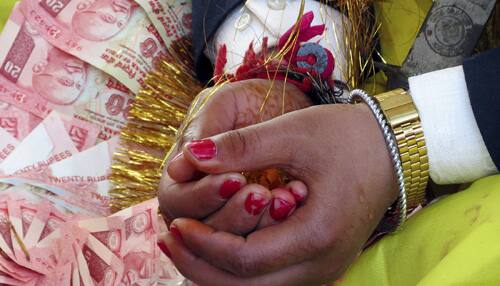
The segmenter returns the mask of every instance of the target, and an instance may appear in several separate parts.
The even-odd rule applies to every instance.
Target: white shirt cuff
[[[485,145],[473,113],[462,66],[458,66],[409,78],[410,91],[420,116],[428,150],[430,176],[437,184],[446,184],[470,182],[482,177],[498,172]]]

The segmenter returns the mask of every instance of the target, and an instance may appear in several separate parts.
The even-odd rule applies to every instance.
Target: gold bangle
[[[418,112],[409,93],[402,89],[397,89],[374,96],[377,100],[387,120],[393,131],[398,147],[403,168],[404,182],[407,195],[407,205],[409,211],[425,202],[425,191],[429,177],[429,168],[426,144]]]

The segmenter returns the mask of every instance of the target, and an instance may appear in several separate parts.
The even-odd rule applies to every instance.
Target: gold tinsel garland
[[[185,38],[172,44],[166,58],[159,62],[155,69],[146,79],[146,87],[140,91],[131,107],[128,123],[121,133],[121,146],[115,154],[110,179],[115,187],[110,191],[111,201],[111,208],[113,212],[126,208],[156,196],[166,159],[175,148],[177,140],[183,131],[183,125],[187,126],[190,122],[203,107],[205,102],[226,82],[218,82],[201,102],[195,102],[196,96],[203,90],[203,86],[197,81],[194,72],[194,63],[191,53],[191,41]],[[343,37],[336,37],[337,44],[344,46],[344,54],[338,56],[348,58],[348,69],[342,71],[350,87],[357,87],[372,70],[373,66],[371,57],[374,51],[377,28],[374,17],[369,8],[371,0],[339,0],[337,1],[320,1],[325,5],[333,5],[345,15],[343,26],[345,32]],[[282,182],[285,175],[281,174],[279,170],[268,170],[261,173],[254,172],[245,174],[250,181],[271,185],[275,182]],[[301,7],[294,31],[283,49],[270,55],[270,59],[282,60],[284,55],[297,40],[299,23],[304,12],[305,1],[301,0]],[[189,110],[190,105],[195,106],[194,110]],[[265,107],[266,100],[264,100],[261,110]],[[287,93],[283,89],[283,99]]]
[[[194,75],[194,64],[191,53],[191,43],[189,39],[184,38],[173,44],[166,57],[158,63],[155,69],[146,79],[146,87],[140,91],[131,107],[127,124],[121,133],[121,146],[115,154],[110,178],[115,187],[110,191],[111,201],[111,208],[113,212],[155,197],[162,173],[163,160],[176,141],[178,131],[186,116],[189,107],[195,97],[203,88]]]

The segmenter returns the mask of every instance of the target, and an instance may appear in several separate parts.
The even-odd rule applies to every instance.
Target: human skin
[[[161,210],[167,221],[180,217],[201,219],[216,229],[243,235],[257,228],[262,228],[276,223],[283,220],[295,210],[307,197],[307,188],[301,181],[293,181],[285,186],[271,190],[256,184],[247,184],[245,177],[239,172],[230,172],[205,176],[199,172],[188,162],[184,160],[178,160],[184,156],[179,150],[178,155],[165,171],[160,185],[159,196]],[[294,86],[277,81],[273,83],[265,80],[250,80],[242,82],[232,83],[222,88],[212,95],[210,89],[200,95],[200,103],[206,96],[211,96],[193,121],[189,124],[179,145],[198,139],[247,126],[271,119],[284,113],[310,106],[307,96]],[[266,97],[268,98],[265,104],[264,112],[260,112],[260,108]],[[283,91],[284,87],[287,92],[283,99]]]
[[[215,145],[215,152],[201,160],[190,144],[184,146],[184,156],[176,160],[188,162],[204,173],[213,174],[276,167],[282,168],[307,185],[309,193],[306,203],[283,222],[263,229],[257,230],[244,237],[217,230],[197,220],[181,218],[171,222],[175,232],[160,237],[174,263],[185,277],[202,286],[275,285],[318,285],[331,282],[338,278],[356,258],[388,208],[397,199],[397,184],[387,147],[377,122],[368,107],[363,104],[353,105],[328,105],[316,106],[293,112],[263,123],[206,138]]]

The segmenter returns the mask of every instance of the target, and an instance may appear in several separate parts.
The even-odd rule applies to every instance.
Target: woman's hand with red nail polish
[[[180,217],[202,219],[206,218],[224,206],[231,197],[247,184],[244,176],[239,173],[226,173],[218,175],[207,175],[198,180],[191,181],[183,183],[177,183],[171,179],[162,181],[158,195],[160,203],[160,209],[167,222]]]
[[[185,158],[189,157],[198,160],[210,160],[217,155],[216,145],[209,140],[204,140],[206,137],[264,121],[280,115],[283,111],[287,112],[306,107],[311,105],[306,95],[292,85],[277,82],[273,84],[265,80],[249,80],[241,82],[233,83],[221,89],[208,100],[203,108],[191,122],[181,140],[180,144],[189,155],[178,153],[165,170],[161,183],[158,195],[162,212],[167,222],[179,217],[195,218],[206,221],[215,228],[233,232],[239,234],[246,234],[257,228],[262,228],[277,222],[268,219],[270,215],[269,203],[272,198],[272,191],[255,185],[247,189],[245,178],[238,173],[231,173],[207,175],[199,171]],[[248,218],[244,202],[246,198],[246,193],[256,189],[257,194],[264,194],[269,200],[258,215]],[[303,201],[307,194],[306,188],[304,183],[297,188]],[[288,91],[284,106],[282,92],[285,85]],[[265,99],[267,108],[265,113],[260,113],[260,108]],[[211,93],[207,90],[199,96],[207,97]],[[294,198],[291,204],[296,203]],[[240,197],[239,192],[244,192]],[[261,222],[261,217],[266,222]]]
[[[229,173],[220,175],[208,175],[197,181],[179,184],[175,183],[166,187],[159,195],[161,209],[166,221],[170,222],[178,217],[200,219],[217,230],[241,235],[245,235],[256,229],[261,229],[281,221],[294,211],[296,205],[300,203],[291,192],[292,188],[304,196],[308,195],[306,186],[297,182],[292,182],[282,189],[271,191],[264,187],[256,184],[246,185],[245,178],[239,173]],[[282,207],[273,209],[271,203],[277,200],[287,206],[294,206],[286,211]]]
[[[209,137],[216,147],[216,156],[207,160],[198,160],[185,147],[183,156],[177,164],[192,163],[197,171],[209,174],[260,170],[271,168],[282,168],[298,180],[284,189],[271,190],[271,199],[261,218],[261,222],[271,226],[255,230],[244,237],[215,229],[208,223],[190,219],[176,219],[173,223],[183,235],[182,245],[172,242],[168,247],[175,249],[172,260],[184,276],[198,284],[205,286],[216,285],[258,285],[262,286],[281,285],[293,286],[319,285],[333,281],[342,274],[358,255],[388,208],[397,198],[397,185],[390,157],[381,131],[369,108],[364,105],[321,105],[293,112],[263,123]],[[302,197],[300,182],[307,184],[307,199],[293,212],[295,205]],[[238,197],[241,191],[252,192],[249,184],[233,196],[244,204],[246,196]],[[251,206],[251,213],[258,207]]]
[[[180,147],[187,145],[187,150],[194,156],[201,156],[200,159],[212,156],[216,151],[210,142],[202,141],[207,137],[248,126],[274,118],[288,112],[304,108],[311,105],[310,101],[306,95],[292,84],[277,82],[273,83],[267,80],[254,79],[229,84],[222,87],[213,94],[211,88],[200,93],[198,103],[205,105],[190,122],[178,143]],[[174,160],[167,168],[170,178],[180,183],[199,178],[196,169],[182,160]],[[260,111],[263,103],[267,104],[264,112]],[[287,90],[286,98],[283,98],[283,89]],[[205,101],[208,96],[212,97]]]
[[[201,139],[203,140],[194,140],[186,144],[187,148],[194,157],[198,160],[209,160],[215,157],[216,155],[216,147],[213,141],[205,139]]]

